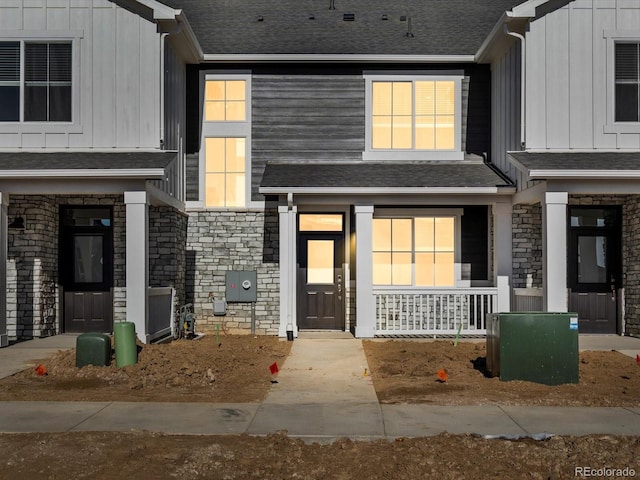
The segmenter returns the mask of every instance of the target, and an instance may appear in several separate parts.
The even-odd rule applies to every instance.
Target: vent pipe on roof
[[[330,0],[330,4],[329,8],[330,10],[334,10],[336,9],[335,4],[335,0]]]
[[[408,29],[406,35],[407,37],[412,38],[414,37],[414,34],[412,32],[412,24],[411,17],[408,17]]]

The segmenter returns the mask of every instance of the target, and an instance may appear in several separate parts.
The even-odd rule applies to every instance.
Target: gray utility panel
[[[227,303],[253,302],[257,302],[257,273],[254,271],[228,271],[226,274],[226,299]]]

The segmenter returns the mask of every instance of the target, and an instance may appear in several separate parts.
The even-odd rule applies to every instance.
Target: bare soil
[[[422,479],[427,478],[450,479],[563,479],[581,477],[576,468],[590,469],[591,478],[632,478],[640,475],[640,437],[596,435],[580,437],[555,437],[542,441],[527,439],[486,439],[475,436],[444,434],[434,437],[371,442],[354,442],[344,439],[329,445],[307,444],[287,437],[284,431],[267,437],[235,436],[175,436],[138,431],[117,433],[97,432],[53,434],[0,434],[0,479],[132,478],[219,479]],[[220,346],[212,335],[199,340],[181,340],[170,344],[142,346],[137,364],[123,368],[86,366],[78,370],[73,349],[41,361],[49,374],[39,377],[32,368],[0,381],[0,400],[74,400],[258,402],[267,396],[272,378],[269,367],[275,361],[281,369],[292,345],[272,337],[228,336],[220,337]],[[580,355],[580,383],[573,385],[548,386],[527,382],[505,382],[485,376],[483,365],[485,354],[484,343],[460,343],[454,347],[451,342],[365,341],[364,346],[374,384],[381,402],[457,405],[507,404],[511,405],[640,406],[640,369],[635,360],[615,352],[585,352]],[[448,373],[446,382],[437,381],[436,373],[443,368]]]

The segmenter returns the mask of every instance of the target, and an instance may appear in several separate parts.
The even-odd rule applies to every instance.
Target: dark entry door
[[[60,278],[64,293],[63,306],[65,332],[111,332],[113,321],[113,242],[111,212],[110,207],[61,207],[60,270]]]
[[[344,330],[344,274],[343,270],[344,248],[344,237],[342,233],[337,234],[325,233],[299,233],[298,245],[298,328],[306,329]]]
[[[568,276],[570,291],[570,310],[578,312],[580,333],[616,333],[617,321],[618,292],[621,285],[621,267],[619,213],[616,208],[576,208],[571,209],[571,222],[569,244]]]

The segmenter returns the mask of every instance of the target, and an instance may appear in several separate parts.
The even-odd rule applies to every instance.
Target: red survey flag
[[[278,366],[276,362],[275,362],[269,366],[270,371],[272,375],[273,375],[279,372]]]
[[[636,357],[636,361],[639,366],[640,364],[640,355],[637,355]]]

